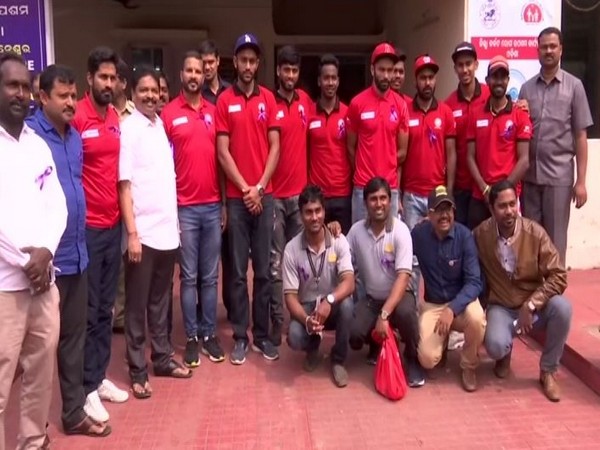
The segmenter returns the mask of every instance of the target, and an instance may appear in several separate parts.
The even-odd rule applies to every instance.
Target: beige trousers
[[[42,446],[46,433],[46,428],[51,400],[56,360],[56,353],[60,327],[59,294],[55,285],[48,292],[33,297],[28,290],[12,292],[0,291],[0,449],[5,449],[5,414],[17,366],[22,367],[20,398],[20,420],[17,449],[22,450],[38,449]]]
[[[483,342],[486,324],[485,315],[479,301],[475,300],[468,305],[464,312],[455,318],[452,324],[452,329],[464,333],[465,341],[461,354],[461,360],[460,365],[462,369],[475,369],[479,363],[478,351]],[[432,369],[440,362],[446,343],[446,336],[440,336],[433,330],[446,305],[422,302],[419,320],[420,342],[418,348],[418,359],[423,368]]]

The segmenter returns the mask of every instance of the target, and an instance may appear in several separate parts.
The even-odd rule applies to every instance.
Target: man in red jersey
[[[347,120],[348,132],[347,145],[350,161],[354,171],[353,183],[352,216],[353,222],[366,218],[366,211],[363,198],[363,188],[370,179],[376,176],[381,176],[389,183],[392,189],[391,207],[394,214],[400,211],[399,190],[402,164],[406,156],[408,137],[408,114],[406,102],[390,88],[393,75],[394,65],[399,59],[393,47],[387,43],[380,43],[374,50],[371,57],[371,74],[373,78],[373,84],[353,98],[348,109]]]
[[[469,226],[472,230],[491,215],[488,198],[491,185],[506,178],[517,187],[529,165],[529,143],[532,136],[532,126],[528,113],[521,108],[516,107],[506,93],[509,80],[509,68],[507,59],[498,55],[489,62],[486,80],[491,94],[487,102],[472,109],[468,118],[467,138],[468,144],[467,162],[474,181],[472,192],[473,197],[469,209]]]
[[[347,234],[352,224],[351,169],[346,146],[346,120],[347,106],[338,99],[337,92],[339,85],[339,61],[334,55],[326,54],[321,57],[319,65],[318,82],[320,93],[314,113],[309,117],[308,126],[308,157],[310,183],[317,185],[322,189],[325,197],[325,223],[336,221],[340,223],[342,233]]]
[[[405,62],[407,57],[403,50],[396,48],[396,52],[398,56],[398,60],[394,66],[393,75],[391,83],[391,88],[405,100],[407,104],[413,99],[401,91],[403,87],[405,82],[406,72]]]
[[[416,95],[409,105],[409,141],[406,159],[403,165],[402,188],[403,219],[410,231],[429,215],[428,197],[437,185],[445,185],[451,195],[454,182],[456,162],[455,137],[455,122],[449,107],[435,98],[436,77],[439,67],[433,58],[428,55],[421,55],[415,61]],[[413,257],[413,270],[410,286],[417,299],[420,274],[416,257]]]
[[[307,152],[306,139],[308,115],[313,110],[313,103],[306,92],[296,88],[299,79],[301,58],[297,50],[292,46],[282,46],[277,55],[277,65],[278,89],[274,92],[277,105],[277,117],[280,125],[280,155],[278,164],[272,178],[274,205],[274,225],[271,252],[271,269],[272,291],[270,302],[270,314],[272,326],[270,337],[274,345],[280,346],[284,318],[282,274],[282,262],[285,245],[302,230],[302,222],[298,205],[298,197],[307,183]]]
[[[483,105],[489,99],[489,87],[485,84],[480,84],[475,75],[478,68],[478,61],[475,47],[470,42],[461,42],[455,47],[452,57],[455,72],[459,80],[458,88],[449,95],[445,102],[451,109],[456,123],[456,171],[453,195],[456,205],[455,218],[457,222],[468,225],[468,212],[471,199],[472,185],[473,181],[467,165],[467,117],[473,108]]]
[[[217,100],[216,124],[218,160],[227,177],[226,187],[231,284],[231,297],[230,314],[235,343],[229,358],[232,364],[239,365],[245,362],[248,348],[249,304],[247,280],[248,256],[251,249],[254,273],[252,310],[253,322],[253,350],[259,352],[268,360],[277,360],[280,354],[269,338],[269,301],[271,293],[270,272],[270,251],[273,228],[273,204],[271,180],[279,159],[279,127],[276,102],[272,93],[257,83],[255,78],[259,63],[260,48],[256,37],[251,34],[244,34],[237,39],[234,50],[234,66],[237,72],[237,80],[231,87],[222,92]]]
[[[87,332],[84,361],[84,388],[87,396],[84,411],[96,421],[105,422],[110,416],[100,401],[125,402],[128,398],[128,393],[118,388],[106,378],[106,372],[110,359],[112,331],[112,315],[121,260],[121,228],[117,186],[120,145],[119,117],[112,104],[114,87],[117,81],[118,56],[111,48],[97,46],[89,55],[87,65],[87,79],[89,91],[78,104],[72,124],[81,135],[83,143],[83,184],[86,200],[86,239],[89,256],[88,277],[88,291]]]
[[[181,285],[181,304],[185,330],[187,339],[184,360],[186,366],[193,368],[199,366],[199,337],[202,341],[202,351],[212,362],[222,362],[225,358],[216,335],[216,323],[218,292],[218,271],[221,242],[221,232],[224,225],[225,215],[219,181],[219,172],[216,150],[215,107],[200,95],[203,84],[203,64],[201,54],[196,51],[190,51],[185,54],[180,75],[182,88],[181,94],[164,108],[162,118],[169,139],[173,147],[177,185],[178,213],[181,235],[180,271]],[[201,316],[197,312],[197,301],[201,302]],[[199,300],[196,291],[199,284]]]

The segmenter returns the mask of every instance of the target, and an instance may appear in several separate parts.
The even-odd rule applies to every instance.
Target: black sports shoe
[[[252,350],[262,354],[264,358],[270,361],[277,360],[279,356],[278,350],[269,339],[265,339],[260,341],[255,341],[252,345]]]
[[[199,345],[197,337],[187,338],[184,356],[184,365],[189,368],[195,368],[200,365],[199,352]]]
[[[220,362],[224,361],[225,357],[224,351],[222,349],[216,336],[214,335],[208,337],[204,337],[203,340],[202,353],[208,357],[212,362]]]

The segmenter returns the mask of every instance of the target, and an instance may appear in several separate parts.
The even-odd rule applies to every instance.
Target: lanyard
[[[318,272],[317,271],[311,255],[309,250],[307,247],[306,251],[313,277],[317,286],[319,285],[321,275],[322,275],[324,265],[325,257],[327,249],[324,250],[320,257]]]

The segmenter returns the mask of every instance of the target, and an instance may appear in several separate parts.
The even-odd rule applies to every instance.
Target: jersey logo
[[[306,123],[307,121],[305,111],[303,105],[299,104],[298,107],[298,112],[302,122],[304,128],[305,126],[306,128]]]
[[[459,109],[460,110],[455,110],[453,111],[453,115],[455,118],[460,117],[464,116],[463,115],[463,111]]]
[[[309,129],[314,129],[319,128],[323,125],[322,124],[320,120],[313,120],[315,121],[311,121],[311,122],[309,125]]]
[[[83,139],[95,138],[99,137],[100,134],[98,129],[89,129],[82,132],[81,137]]]
[[[228,112],[231,113],[237,112],[241,112],[242,109],[240,104],[234,104],[228,106]]]
[[[441,129],[442,123],[442,119],[438,117],[434,119],[434,125],[435,129]]]
[[[188,119],[186,116],[182,116],[177,118],[172,121],[172,126],[175,127],[179,125],[185,124],[188,123]]]
[[[207,128],[211,128],[210,127],[213,123],[213,119],[211,115],[209,114],[200,114],[200,120],[202,120]]]
[[[360,115],[361,120],[371,120],[375,118],[375,112],[373,111],[367,111],[369,112],[365,112],[361,113],[361,117]]]

